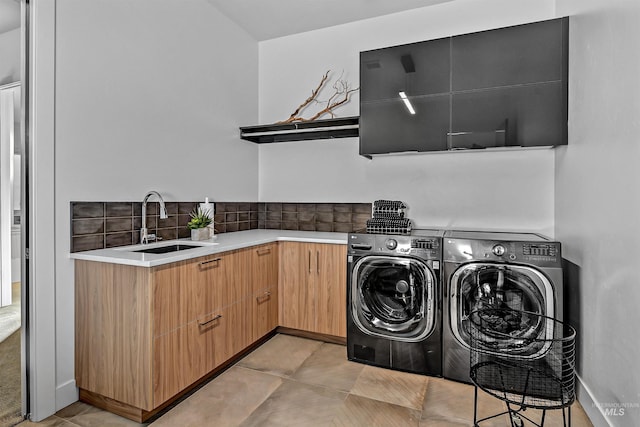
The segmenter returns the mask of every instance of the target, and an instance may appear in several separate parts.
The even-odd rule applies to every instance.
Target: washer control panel
[[[439,259],[441,256],[441,237],[402,235],[385,235],[363,234],[349,234],[348,251],[351,255],[378,253],[404,255],[408,255],[423,259]]]
[[[439,239],[431,238],[415,238],[411,240],[411,248],[431,250],[439,248]]]

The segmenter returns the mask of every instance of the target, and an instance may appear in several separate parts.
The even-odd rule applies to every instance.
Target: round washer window
[[[433,276],[427,265],[418,260],[393,257],[372,256],[361,259],[354,270],[353,283],[355,287],[352,291],[354,316],[358,321],[360,328],[373,335],[382,335],[398,339],[419,339],[430,333],[433,326]]]

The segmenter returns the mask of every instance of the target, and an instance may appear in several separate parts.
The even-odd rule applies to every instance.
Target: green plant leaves
[[[190,214],[191,220],[187,224],[187,228],[192,229],[198,229],[206,227],[212,223],[212,219],[208,215],[208,211],[204,211],[199,207],[193,210]]]

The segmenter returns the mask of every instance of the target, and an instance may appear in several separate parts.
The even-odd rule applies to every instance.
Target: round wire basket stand
[[[474,398],[474,426],[478,426],[482,422],[505,414],[509,415],[512,427],[521,427],[524,419],[539,427],[544,426],[546,410],[561,409],[564,427],[571,426],[571,405],[575,400],[575,344],[576,332],[574,328],[567,324],[541,314],[504,308],[479,309],[470,313],[467,325],[470,341],[470,377],[475,387]],[[478,389],[504,401],[506,405],[506,411],[478,420]],[[533,421],[525,412],[527,408],[542,409],[540,422]]]

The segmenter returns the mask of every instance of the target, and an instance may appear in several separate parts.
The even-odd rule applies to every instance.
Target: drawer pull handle
[[[259,257],[260,256],[267,255],[271,253],[271,248],[265,248],[261,249],[257,249],[256,251]]]
[[[267,300],[271,296],[271,292],[270,291],[266,291],[261,295],[256,297],[256,301],[259,302]]]
[[[216,262],[217,263],[223,259],[221,258],[216,258],[214,259],[213,259],[201,262],[200,263],[201,266]]]
[[[205,326],[223,317],[222,316],[220,313],[219,315],[217,315],[211,319],[205,322],[198,322],[200,326]]]

